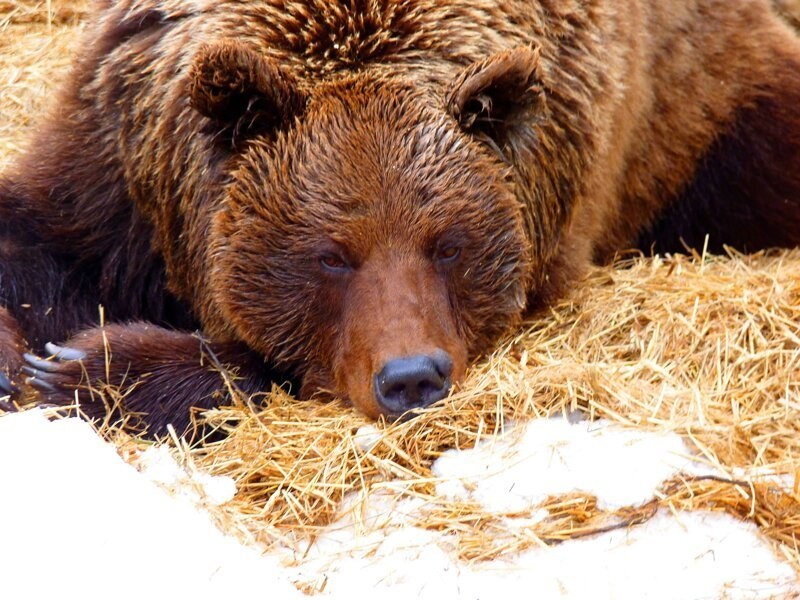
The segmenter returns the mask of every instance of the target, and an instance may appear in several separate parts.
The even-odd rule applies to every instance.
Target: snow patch
[[[224,476],[213,476],[195,469],[188,470],[177,463],[167,446],[153,446],[146,449],[137,459],[137,465],[146,478],[158,484],[173,495],[182,495],[196,504],[206,503],[214,506],[218,506],[234,498],[236,491],[236,484],[232,478]]]
[[[760,598],[789,597],[800,592],[796,571],[776,558],[753,525],[722,514],[683,513],[676,516],[662,512],[642,525],[472,565],[457,560],[455,537],[413,526],[425,517],[426,503],[386,487],[365,497],[351,493],[342,507],[341,518],[324,530],[309,548],[307,541],[265,555],[219,532],[201,506],[225,501],[233,493],[232,480],[199,475],[177,464],[164,448],[145,451],[138,471],[120,459],[114,448],[97,437],[88,425],[74,418],[50,422],[40,410],[0,417],[0,557],[3,596],[19,599],[80,595],[84,598],[205,598],[234,597],[304,599],[293,583],[318,592],[316,597],[343,600],[362,597],[477,600],[496,598],[587,599]],[[483,442],[474,450],[447,453],[436,464],[441,494],[479,501],[490,510],[529,509],[548,496],[578,490],[597,495],[609,508],[646,501],[665,478],[697,468],[678,436],[630,431],[604,422],[571,424],[557,418],[518,425],[496,440]],[[364,431],[365,448],[373,445],[376,432]]]
[[[216,599],[239,593],[251,595],[259,590],[273,598],[304,598],[281,572],[278,558],[264,556],[218,531],[208,516],[186,497],[170,496],[119,457],[114,448],[100,439],[85,422],[75,419],[50,421],[38,410],[0,417],[0,528],[0,561],[4,596],[20,600],[68,596],[79,592],[82,598],[140,598],[144,595],[181,598]]]
[[[778,562],[752,525],[742,523],[725,514],[688,513],[676,518],[664,511],[643,525],[629,530],[619,530],[593,537],[530,550],[511,558],[468,564],[453,559],[453,542],[432,532],[414,528],[396,529],[383,536],[372,535],[340,544],[335,552],[327,540],[321,540],[326,552],[295,570],[298,579],[316,583],[316,589],[323,589],[320,597],[337,599],[376,597],[392,599],[416,598],[423,600],[530,599],[584,600],[588,598],[616,600],[733,599],[749,600],[787,597],[800,592],[795,573],[789,566]]]
[[[433,464],[432,471],[440,480],[437,484],[437,492],[449,498],[479,502],[487,511],[499,513],[520,512],[545,501],[547,497],[577,492],[587,493],[598,497],[598,508],[613,510],[626,506],[639,505],[651,500],[661,484],[679,473],[701,474],[711,472],[694,462],[690,451],[678,435],[671,433],[658,433],[628,429],[603,421],[581,421],[574,424],[560,418],[534,420],[523,425],[513,425],[501,436],[479,443],[473,450],[449,450]]]

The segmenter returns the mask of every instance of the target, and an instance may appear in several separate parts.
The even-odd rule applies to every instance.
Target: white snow
[[[361,451],[366,452],[370,451],[381,440],[382,434],[374,425],[366,425],[359,428],[354,439],[356,445]]]
[[[467,565],[453,559],[446,542],[430,532],[412,528],[398,529],[383,538],[364,539],[357,551],[345,543],[336,553],[329,542],[322,541],[329,554],[325,559],[316,559],[297,572],[307,576],[315,574],[318,582],[325,582],[325,598],[366,598],[374,594],[382,598],[463,599],[615,599],[746,599],[783,597],[800,592],[793,569],[779,563],[753,527],[722,514],[682,514],[679,519],[662,512],[643,525],[629,530],[618,530],[591,538],[571,541],[556,546],[532,549],[510,560],[497,560]]]
[[[688,449],[680,437],[674,434],[637,431],[616,427],[604,421],[583,421],[573,424],[563,419],[540,419],[530,422],[525,428],[514,427],[500,440],[485,441],[472,450],[447,452],[434,464],[433,473],[442,479],[436,490],[444,496],[476,501],[492,512],[516,512],[541,503],[549,496],[579,491],[598,496],[598,507],[611,510],[626,506],[642,504],[650,500],[661,483],[680,473],[700,474],[710,472],[694,462]]]
[[[63,597],[104,598],[216,598],[265,590],[273,598],[303,598],[280,572],[277,558],[262,556],[221,533],[206,514],[197,510],[187,497],[171,496],[127,464],[82,421],[71,419],[49,422],[39,411],[28,412],[0,417],[0,565],[0,596],[15,600]]]
[[[303,584],[319,590],[318,597],[350,600],[361,597],[442,599],[591,598],[635,599],[772,598],[800,594],[796,572],[778,560],[754,526],[725,515],[704,513],[659,514],[643,525],[471,565],[457,560],[454,538],[413,526],[429,509],[422,500],[405,497],[386,487],[363,498],[348,496],[340,517],[310,547],[284,548],[265,555],[218,531],[202,507],[225,502],[235,491],[231,479],[190,474],[163,448],[151,448],[140,458],[141,473],[120,459],[114,448],[99,439],[86,424],[74,419],[49,422],[40,411],[0,416],[0,598],[22,599],[80,595],[84,598],[202,598],[237,597],[281,599],[305,598],[293,584]],[[604,422],[570,424],[558,418],[515,425],[504,436],[482,442],[473,450],[447,452],[435,465],[440,495],[478,502],[490,511],[531,510],[545,497],[575,490],[595,494],[606,508],[646,502],[663,481],[678,473],[702,471],[678,436],[627,430]],[[376,432],[365,429],[361,438],[365,452],[377,441]]]
[[[150,446],[138,458],[137,463],[144,472],[148,479],[169,490],[172,495],[182,496],[196,504],[203,503],[218,506],[234,498],[236,491],[236,484],[230,477],[214,476],[194,470],[190,472],[180,466],[173,458],[167,446]]]

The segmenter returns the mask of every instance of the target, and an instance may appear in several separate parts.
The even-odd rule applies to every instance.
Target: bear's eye
[[[339,273],[349,271],[351,267],[341,256],[331,253],[326,253],[321,256],[319,260],[322,267],[327,270],[332,272]]]
[[[436,250],[435,258],[438,263],[452,263],[460,257],[461,250],[458,246],[452,245],[447,245],[441,247]]]

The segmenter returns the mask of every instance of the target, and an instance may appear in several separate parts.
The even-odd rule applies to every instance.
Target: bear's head
[[[537,81],[538,52],[526,47],[492,56],[461,71],[442,98],[418,89],[402,77],[362,72],[307,88],[276,63],[234,42],[205,47],[192,68],[192,105],[207,117],[235,154],[234,167],[210,235],[209,257],[214,304],[237,336],[277,366],[295,372],[302,380],[301,396],[325,390],[348,398],[367,415],[395,417],[444,397],[464,373],[469,359],[492,349],[492,344],[521,318],[530,281],[531,261],[522,208],[515,193],[513,169],[501,159],[504,139],[541,101]]]

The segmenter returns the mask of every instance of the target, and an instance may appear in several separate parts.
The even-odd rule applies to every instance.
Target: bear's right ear
[[[214,128],[235,146],[243,139],[270,133],[288,124],[305,109],[306,96],[299,91],[297,82],[293,76],[274,61],[239,43],[232,41],[222,41],[202,47],[195,59],[190,70],[190,104],[195,110],[212,120]]]
[[[465,68],[456,78],[447,97],[447,110],[459,123],[464,130],[479,137],[490,140],[499,147],[503,146],[509,133],[515,126],[528,123],[531,113],[543,112],[545,103],[540,65],[539,47],[521,46],[492,55]]]

